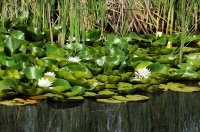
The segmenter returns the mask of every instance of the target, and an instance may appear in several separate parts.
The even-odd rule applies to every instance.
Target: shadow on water
[[[133,102],[118,104],[110,104],[100,103],[90,100],[85,100],[84,102],[69,104],[71,105],[66,104],[51,102],[40,102],[36,105],[18,107],[16,106],[8,107],[10,106],[0,106],[0,132],[196,132],[200,131],[200,93],[181,93],[168,91],[170,92],[164,92],[164,93],[152,96],[148,101],[144,102]]]

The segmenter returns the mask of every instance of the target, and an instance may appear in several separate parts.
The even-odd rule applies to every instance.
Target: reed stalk
[[[170,0],[155,0],[157,1],[151,0],[97,0],[99,1],[93,0],[61,0],[59,1],[53,0],[1,0],[0,4],[2,8],[0,13],[1,17],[1,26],[5,27],[5,22],[9,19],[21,17],[23,18],[24,14],[28,14],[29,19],[25,24],[27,23],[28,25],[37,27],[41,29],[46,28],[52,28],[55,23],[63,26],[61,33],[62,42],[60,43],[63,45],[65,41],[66,33],[68,30],[71,37],[77,37],[76,42],[80,41],[80,39],[83,29],[85,31],[89,29],[100,29],[102,33],[106,31],[113,32],[121,36],[125,36],[129,32],[135,31],[139,33],[154,33],[159,30],[165,32],[166,34],[170,34],[174,32],[182,32],[182,12],[183,8],[181,5],[182,1]],[[194,26],[194,33],[198,33],[198,27],[199,15],[200,11],[199,8],[200,2],[192,0],[184,0],[186,11],[186,16],[191,13],[189,18],[185,18],[185,21],[188,21],[187,27],[190,28]],[[58,8],[58,13],[54,14],[54,11]],[[188,31],[190,29],[185,29]],[[69,28],[67,27],[69,24]]]
[[[59,1],[59,3],[61,9],[61,13],[60,11],[61,15],[61,19],[60,22],[62,26],[62,29],[61,34],[62,32],[61,39],[61,45],[63,48],[65,41],[66,37],[67,23],[67,17],[69,9],[69,0],[63,0]]]
[[[1,25],[3,28],[5,24],[6,12],[6,6],[7,8],[6,0],[3,0],[1,4],[2,4],[2,8],[1,13],[2,11],[1,16]]]

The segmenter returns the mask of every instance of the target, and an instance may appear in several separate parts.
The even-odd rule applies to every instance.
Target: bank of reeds
[[[62,25],[62,33],[60,42],[63,44],[65,40],[65,34],[72,36],[77,38],[84,37],[84,31],[90,29],[100,29],[104,31],[112,32],[117,34],[123,36],[130,32],[134,31],[138,33],[154,33],[158,31],[161,31],[167,34],[175,32],[198,33],[198,23],[200,15],[200,2],[193,0],[125,0],[58,0],[0,0],[0,6],[1,26],[5,26],[5,21],[8,19],[19,18],[23,18],[27,17],[28,19],[24,22],[36,27],[42,28],[52,28],[56,25]],[[71,37],[70,41],[72,41],[72,37]]]

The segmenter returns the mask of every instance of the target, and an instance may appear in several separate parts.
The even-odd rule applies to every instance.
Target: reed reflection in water
[[[71,105],[71,106],[64,104],[59,103],[54,104],[51,102],[40,102],[36,105],[16,107],[16,106],[8,107],[10,106],[0,106],[0,132],[176,132],[196,132],[200,131],[200,102],[200,93],[187,93],[169,92],[165,92],[157,96],[151,96],[149,100],[145,102],[134,102],[118,104],[111,104],[99,103],[90,100],[86,100],[82,103],[77,104],[80,106],[74,107],[76,104]]]

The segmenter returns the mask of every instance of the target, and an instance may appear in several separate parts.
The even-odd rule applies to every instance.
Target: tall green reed
[[[67,17],[69,9],[69,0],[60,0],[59,3],[61,9],[60,14],[61,12],[61,16],[60,20],[61,18],[60,22],[62,26],[62,29],[61,34],[62,32],[61,37],[61,46],[64,46],[65,41],[66,37],[67,23]]]
[[[1,10],[2,8],[1,13],[1,26],[4,27],[6,15],[6,0],[2,0],[1,3],[2,6]]]
[[[180,52],[180,56],[179,63],[183,62],[182,61],[183,55],[183,50],[185,43],[187,39],[187,37],[189,33],[189,26],[191,21],[192,11],[193,13],[193,8],[190,8],[195,6],[195,0],[191,0],[187,1],[189,3],[186,3],[186,0],[182,0],[181,3],[181,12],[180,10],[181,14],[181,37]]]

